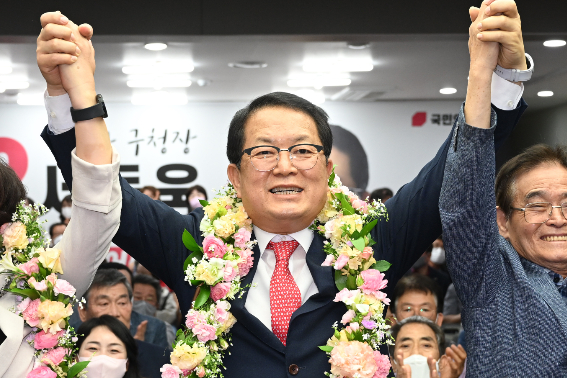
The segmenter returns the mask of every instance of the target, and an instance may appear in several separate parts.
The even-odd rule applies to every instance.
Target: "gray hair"
[[[425,317],[416,315],[407,318],[401,321],[396,323],[391,329],[391,333],[392,337],[396,340],[399,332],[404,325],[408,324],[417,323],[426,325],[431,328],[435,335],[438,344],[439,354],[440,358],[444,354],[445,344],[445,338],[444,334],[442,330],[437,324]],[[391,357],[395,358],[395,345],[389,345],[389,353]]]
[[[119,284],[123,284],[127,288],[129,299],[132,300],[133,295],[131,286],[127,279],[127,277],[116,269],[99,269],[96,274],[91,284],[83,296],[85,300],[85,308],[88,304],[90,291],[93,289],[106,288],[115,286]]]

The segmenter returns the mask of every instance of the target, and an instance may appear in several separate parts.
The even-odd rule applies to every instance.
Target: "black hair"
[[[50,238],[53,239],[53,231],[55,227],[60,226],[68,226],[64,223],[55,223],[51,225],[49,229]]]
[[[153,286],[156,292],[157,305],[159,307],[161,290],[160,281],[154,278],[144,274],[139,274],[135,275],[132,281],[132,285],[133,289],[134,287],[137,283],[142,284]]]
[[[437,283],[427,276],[416,274],[415,275],[407,276],[399,280],[394,289],[391,300],[391,312],[396,315],[396,308],[397,302],[401,296],[408,292],[415,291],[427,294],[432,294],[436,301],[437,312],[441,312],[440,306],[441,302],[438,297],[439,297],[440,288]]]
[[[103,315],[97,318],[92,318],[82,323],[77,330],[78,339],[76,345],[79,350],[81,348],[82,344],[92,331],[94,328],[102,326],[108,328],[125,346],[127,354],[128,364],[127,370],[123,378],[141,378],[138,362],[138,348],[135,340],[126,326],[121,321],[114,317],[109,315]]]
[[[322,143],[326,162],[331,152],[333,141],[333,136],[328,123],[328,115],[324,110],[301,97],[285,92],[274,92],[259,97],[255,99],[246,107],[236,112],[230,124],[228,135],[227,150],[227,156],[230,162],[240,168],[240,163],[245,143],[245,125],[248,120],[256,111],[269,107],[283,107],[302,112],[311,117],[314,121],[316,125],[319,137]]]
[[[112,262],[104,261],[99,265],[98,270],[104,269],[108,269],[125,270],[129,273],[131,283],[133,280],[133,275],[132,271],[129,267],[124,264],[117,262]]]
[[[333,136],[333,148],[336,148],[349,156],[349,169],[352,177],[358,189],[364,192],[368,184],[369,176],[369,172],[368,159],[365,151],[358,138],[350,131],[338,125],[330,125]]]
[[[378,202],[379,198],[383,203],[394,195],[392,190],[388,188],[384,187],[386,188],[380,188],[375,190],[371,193],[369,197],[369,201],[372,202],[373,200],[377,200]]]
[[[91,284],[83,296],[86,302],[84,303],[85,308],[88,307],[90,290],[97,289],[107,287],[111,287],[115,286],[119,284],[123,284],[127,289],[130,301],[132,298],[132,290],[131,286],[126,277],[120,272],[116,269],[98,269],[93,280]]]
[[[16,211],[18,205],[21,201],[26,199],[27,194],[26,189],[16,173],[4,160],[0,158],[0,225],[11,222],[12,216]]]

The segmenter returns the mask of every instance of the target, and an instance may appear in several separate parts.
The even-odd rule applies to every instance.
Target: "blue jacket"
[[[442,221],[447,264],[458,295],[463,305],[462,316],[468,350],[467,377],[566,377],[567,357],[566,299],[561,296],[546,269],[521,257],[508,241],[499,234],[496,218],[496,201],[494,192],[495,170],[495,158],[493,148],[493,129],[479,129],[466,125],[462,112],[459,117],[452,144],[458,147],[448,151],[446,166],[439,205]]]
[[[245,309],[246,295],[233,301],[231,310],[238,321],[232,329],[233,345],[223,361],[226,367],[225,377],[264,377],[268,374],[273,378],[289,377],[298,368],[297,377],[322,377],[330,368],[326,354],[319,349],[332,334],[332,324],[340,319],[346,310],[343,304],[333,302],[336,292],[332,268],[320,266],[325,258],[323,247],[323,238],[316,234],[306,256],[306,260],[319,292],[307,300],[292,316],[285,348],[275,335]],[[181,243],[181,236],[184,229],[188,230],[200,245],[203,239],[198,227],[204,214],[200,208],[188,215],[183,215],[159,201],[154,201],[132,188],[122,177],[123,205],[120,228],[113,241],[154,273],[177,293],[183,315],[189,310],[195,290],[184,281],[183,262],[190,253]],[[389,281],[387,295],[391,292],[399,278],[405,273],[442,231],[438,208],[438,202],[445,164],[445,159],[450,143],[449,137],[433,159],[420,171],[415,179],[401,188],[395,196],[386,202],[389,215],[389,221],[380,221],[371,234],[377,244],[373,246],[376,260],[384,259],[394,264],[385,276]],[[70,152],[75,146],[74,130],[58,135],[51,134],[46,127],[42,135],[55,157],[69,187],[72,183],[70,163]],[[499,144],[508,136],[526,107],[524,102],[514,111],[498,111],[500,118],[499,132]],[[254,266],[244,280],[244,285],[252,282],[256,269],[260,251],[255,247]]]

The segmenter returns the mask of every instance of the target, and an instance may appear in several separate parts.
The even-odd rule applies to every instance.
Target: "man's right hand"
[[[133,338],[137,340],[144,341],[145,341],[145,335],[147,327],[148,322],[149,321],[145,320],[138,325],[136,333]]]
[[[48,94],[51,96],[58,96],[66,93],[61,78],[59,65],[65,65],[73,64],[77,59],[81,52],[75,42],[77,37],[67,25],[71,22],[58,11],[45,13],[41,17],[42,30],[37,40],[36,56],[39,69],[47,83]],[[91,26],[87,24],[83,24],[78,27],[79,33],[89,41],[93,34],[93,30]]]

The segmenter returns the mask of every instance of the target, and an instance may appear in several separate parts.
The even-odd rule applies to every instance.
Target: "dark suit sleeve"
[[[408,271],[412,265],[436,238],[442,234],[442,227],[438,205],[444,173],[446,157],[449,149],[455,147],[452,142],[452,136],[456,130],[455,122],[452,131],[440,148],[434,158],[423,167],[414,180],[402,187],[394,197],[385,202],[389,216],[389,221],[380,221],[373,231],[372,236],[377,243],[374,247],[376,260],[385,259],[393,265],[385,277],[392,283],[388,286],[387,295],[391,292],[399,278]],[[495,133],[495,149],[499,148],[511,133],[527,106],[522,98],[518,107],[510,112],[494,108],[497,115],[497,127]],[[463,105],[459,113],[463,113]]]
[[[199,225],[203,213],[200,209],[189,215],[184,216],[160,201],[155,201],[131,187],[125,179],[120,176],[120,181],[123,199],[120,228],[112,241],[120,247],[155,274],[171,288],[179,293],[181,284],[185,287],[185,297],[178,299],[185,304],[184,309],[190,301],[194,291],[184,280],[183,264],[189,253],[182,243],[182,234],[185,228],[194,236],[198,243],[202,241]],[[71,152],[76,146],[74,129],[58,135],[51,134],[46,125],[41,135],[53,154],[68,186],[72,191]]]

